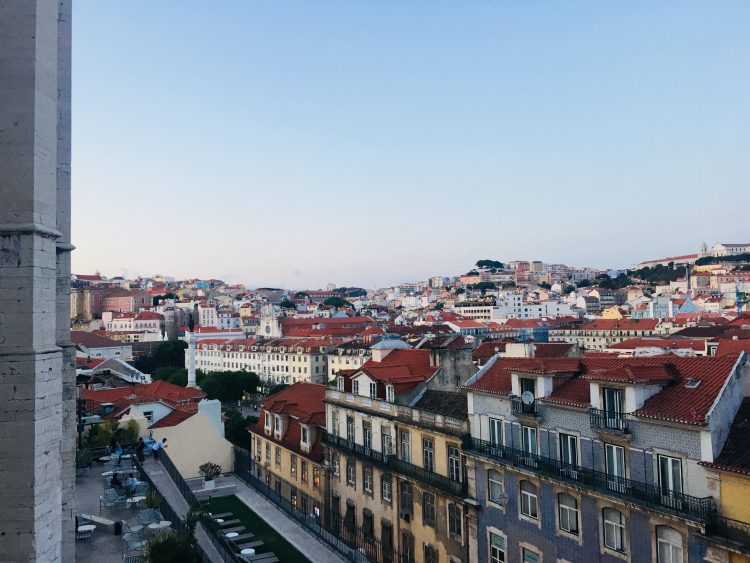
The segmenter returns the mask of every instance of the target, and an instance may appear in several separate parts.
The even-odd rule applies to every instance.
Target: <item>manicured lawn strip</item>
[[[310,562],[307,558],[296,549],[254,512],[235,496],[213,498],[205,506],[209,511],[215,514],[227,512],[232,512],[236,518],[240,520],[244,526],[260,540],[264,542],[264,546],[256,548],[258,553],[273,552],[281,562]]]

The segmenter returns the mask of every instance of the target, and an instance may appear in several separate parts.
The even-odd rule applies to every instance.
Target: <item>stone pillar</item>
[[[197,387],[196,376],[196,339],[194,333],[189,332],[186,334],[188,341],[188,363],[187,386],[190,387]]]
[[[69,280],[57,279],[60,264],[69,272],[69,162],[70,0],[20,0],[0,3],[0,383],[0,561],[69,561],[74,549],[70,513],[74,477],[70,463],[74,452],[65,437],[63,411],[75,411],[72,403],[63,404],[65,376],[75,385],[70,366],[63,368],[63,346],[69,341],[57,316],[70,305],[62,306]],[[64,528],[72,533],[63,547]],[[57,299],[61,282],[64,294]],[[74,387],[67,386],[66,395],[73,392]],[[59,201],[66,203],[58,214]]]

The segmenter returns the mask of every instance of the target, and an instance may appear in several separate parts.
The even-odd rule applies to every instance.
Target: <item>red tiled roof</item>
[[[398,349],[390,351],[379,363],[372,358],[365,362],[358,371],[364,372],[372,378],[383,383],[393,383],[397,391],[402,391],[413,387],[418,383],[425,381],[431,377],[438,371],[439,367],[431,365],[429,350],[415,349]]]
[[[149,384],[97,390],[83,389],[83,398],[96,404],[111,403],[115,405],[115,415],[132,404],[162,401],[172,406],[192,401],[197,402],[207,396],[201,389],[190,387],[183,387],[164,381],[156,381]]]
[[[564,357],[574,348],[574,344],[568,343],[534,343],[534,356],[537,358],[543,358]]]
[[[506,348],[506,343],[498,341],[484,341],[471,353],[474,360],[480,359],[484,360],[488,359],[498,352],[504,352]]]
[[[88,369],[93,369],[97,366],[105,361],[104,359],[95,359],[79,357],[76,357],[76,367],[82,367]]]
[[[550,395],[539,400],[546,402],[579,407],[589,407],[591,403],[590,396],[590,383],[582,378],[578,377],[574,377],[564,382],[555,388]]]
[[[198,403],[191,403],[187,405],[182,405],[174,409],[170,413],[153,424],[149,426],[149,429],[155,429],[175,426],[188,419],[198,412]]]
[[[70,337],[72,342],[77,345],[81,345],[88,348],[122,347],[123,343],[88,332],[84,331],[76,331],[72,330],[70,333]]]
[[[637,338],[632,338],[610,346],[612,349],[633,350],[637,348],[653,347],[667,349],[691,349],[695,351],[705,351],[705,341],[700,339],[689,339],[685,338],[681,339]]]
[[[585,357],[578,360],[580,364],[574,379],[618,381],[634,384],[639,382],[664,383],[664,388],[646,400],[642,408],[631,414],[648,418],[698,425],[706,425],[706,417],[727,379],[733,372],[737,360],[736,356],[710,357],[680,357],[670,355],[632,358],[602,357]],[[520,368],[528,370],[528,359],[507,359],[499,359],[478,381],[467,387],[471,390],[508,395],[511,391],[511,371]],[[583,384],[566,382],[571,386],[565,387],[563,383],[552,393],[552,400],[558,399],[572,404],[583,397]],[[547,359],[546,366],[548,374],[555,363],[561,363],[557,371],[569,369],[571,359]],[[689,388],[684,385],[689,378],[700,382],[697,387]]]
[[[603,330],[610,331],[615,330],[622,331],[645,330],[655,330],[661,320],[657,319],[597,319],[583,324],[578,328],[581,330]]]
[[[164,315],[155,312],[147,311],[143,311],[136,316],[134,320],[164,320]]]
[[[716,352],[716,356],[736,356],[743,352],[750,355],[750,339],[742,339],[734,340],[720,339]]]
[[[261,404],[261,409],[276,414],[284,414],[292,416],[305,424],[313,424],[325,426],[325,409],[324,400],[326,387],[323,385],[304,382],[298,382],[264,399]]]

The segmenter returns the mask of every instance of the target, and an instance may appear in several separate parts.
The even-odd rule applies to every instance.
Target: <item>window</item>
[[[337,385],[338,391],[343,392],[345,389],[344,384],[344,380],[343,376],[338,376],[337,379]]]
[[[400,497],[401,515],[412,515],[413,506],[412,487],[410,483],[401,481],[400,486]]]
[[[625,527],[623,515],[617,510],[606,508],[603,512],[604,542],[605,547],[621,552],[625,552],[624,543],[624,533]]]
[[[359,381],[355,380],[353,380],[352,385],[352,390],[353,394],[358,395],[359,393]]]
[[[355,464],[351,459],[347,459],[346,469],[347,473],[347,482],[350,484],[355,485],[356,481],[355,474]]]
[[[266,442],[265,457],[265,461],[268,463],[270,463],[270,457],[271,449],[270,442]]]
[[[371,467],[363,467],[363,483],[364,491],[372,496],[373,490],[373,475]]]
[[[560,445],[560,460],[562,463],[576,467],[578,466],[577,459],[577,437],[573,435],[561,433],[559,437]]]
[[[503,475],[499,472],[495,470],[488,470],[488,500],[496,503],[500,503],[504,495],[504,484]]]
[[[402,561],[405,563],[410,563],[414,561],[414,536],[410,532],[406,531],[402,531],[401,542]]]
[[[297,507],[297,489],[294,487],[292,487],[290,493],[290,500],[292,507],[296,509]]]
[[[452,535],[461,536],[462,530],[461,513],[461,509],[457,504],[453,503],[449,503],[448,508],[448,517],[449,533]]]
[[[383,428],[381,431],[381,450],[384,455],[392,455],[392,449],[391,436],[390,432],[388,428]]]
[[[423,438],[423,468],[428,471],[433,472],[434,470],[434,441],[430,438]]]
[[[565,493],[558,494],[559,518],[559,528],[564,531],[576,535],[579,533],[577,500],[572,496]]]
[[[276,445],[274,454],[275,460],[275,464],[278,466],[282,465],[281,464],[281,450],[279,446],[277,446]]]
[[[429,492],[423,492],[422,506],[423,524],[434,527],[436,524],[436,498],[434,494]]]
[[[153,419],[153,411],[143,411],[143,414],[147,421],[148,420],[150,423]]]
[[[461,481],[460,456],[459,448],[454,446],[448,446],[448,475],[451,480],[459,482]]]
[[[290,454],[290,470],[292,478],[296,479],[297,475],[297,457],[296,455]]]
[[[372,538],[374,533],[373,517],[373,513],[369,510],[365,508],[363,511],[363,516],[362,531],[364,536],[368,538]]]
[[[664,494],[681,493],[683,489],[682,482],[681,459],[667,456],[658,455],[659,475],[659,484]]]
[[[540,555],[536,552],[530,549],[526,548],[522,548],[522,563],[538,563],[540,560]]]
[[[395,400],[395,394],[393,385],[387,385],[386,388],[386,400],[392,404]]]
[[[538,519],[538,491],[535,485],[528,481],[521,481],[520,485],[521,507],[521,512],[522,514],[531,518]]]
[[[279,431],[280,429],[280,417],[276,416],[274,418],[274,429],[275,431]]]
[[[405,431],[400,431],[400,438],[401,460],[408,463],[410,462],[410,439],[409,432]]]
[[[303,426],[301,429],[301,436],[302,440],[301,440],[303,444],[309,444],[309,432],[308,428]]]
[[[352,417],[348,417],[346,422],[347,426],[347,441],[352,443],[355,441],[355,437],[354,420]]]
[[[523,448],[524,452],[531,454],[537,454],[538,450],[537,439],[537,429],[533,427],[526,426],[522,426],[522,430]]]
[[[625,482],[625,467],[624,448],[613,444],[605,444],[605,465],[607,477],[607,486],[612,490],[620,492],[625,492],[626,487]]]
[[[503,445],[502,436],[502,421],[498,419],[490,418],[489,421],[489,428],[490,442],[494,445]]]
[[[372,399],[377,397],[377,386],[375,382],[370,382],[369,387],[369,395]]]
[[[363,437],[363,444],[366,451],[370,450],[372,446],[372,437],[371,426],[370,422],[365,421],[362,423]]]
[[[424,563],[438,563],[438,554],[436,549],[428,544],[424,544]]]
[[[340,476],[340,462],[338,453],[334,452],[332,454],[331,461],[333,473],[336,476]]]
[[[659,526],[656,528],[657,548],[657,559],[658,563],[683,563],[683,540],[681,534],[672,528],[665,526]]]
[[[316,488],[320,488],[321,478],[320,468],[316,467],[318,466],[313,466],[313,487]]]
[[[490,563],[505,563],[506,560],[505,555],[505,537],[492,533],[489,536]]]
[[[301,461],[301,480],[304,484],[308,482],[308,466],[306,461]]]
[[[392,500],[392,478],[388,475],[381,475],[381,494],[382,500],[390,503]]]

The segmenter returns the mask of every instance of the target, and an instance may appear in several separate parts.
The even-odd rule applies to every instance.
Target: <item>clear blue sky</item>
[[[368,287],[465,271],[478,259],[531,259],[601,267],[626,266],[643,259],[693,252],[701,242],[750,242],[750,2],[661,2],[339,1],[135,1],[76,0],[74,4],[73,105],[74,271],[220,277],[254,286],[319,287],[327,282]]]

